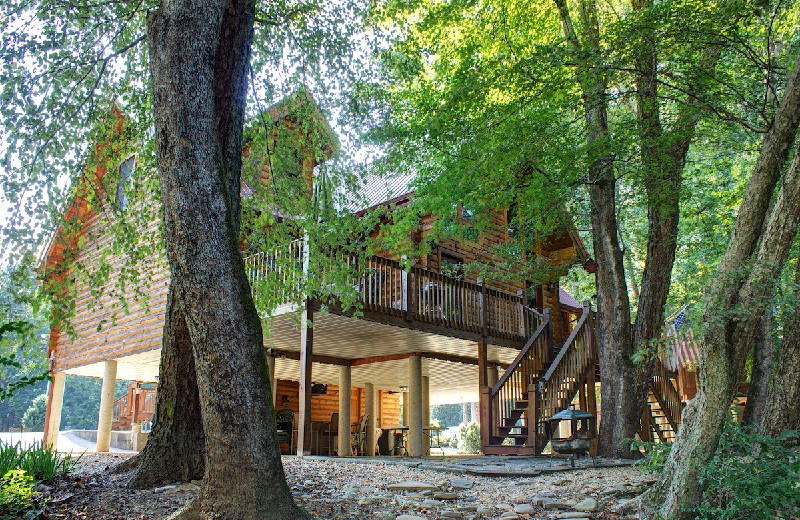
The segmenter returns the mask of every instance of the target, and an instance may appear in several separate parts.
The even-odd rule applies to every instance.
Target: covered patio
[[[402,453],[411,456],[423,456],[429,454],[430,422],[430,406],[436,404],[479,401],[479,359],[482,351],[480,343],[470,339],[455,337],[317,310],[313,305],[302,313],[307,318],[298,320],[297,312],[285,312],[270,319],[265,330],[265,346],[273,391],[273,401],[276,411],[291,410],[293,427],[284,453],[349,456],[356,453],[363,455]],[[160,342],[145,352],[65,370],[66,374],[103,378],[103,398],[111,388],[111,399],[102,399],[98,433],[98,441],[105,438],[104,429],[110,434],[114,416],[113,389],[115,380],[157,382],[160,356]],[[516,357],[517,349],[488,344],[485,348],[487,376],[490,385],[497,380],[498,369],[503,369]],[[363,435],[355,444],[352,435],[339,435],[339,431]],[[395,441],[401,441],[405,450],[394,450]],[[387,432],[378,449],[381,431]],[[141,424],[131,424],[131,430],[138,430]],[[362,431],[356,431],[363,417]]]

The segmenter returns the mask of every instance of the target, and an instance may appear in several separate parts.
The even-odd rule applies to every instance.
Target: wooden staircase
[[[551,317],[548,309],[542,314],[526,307],[524,311],[535,316],[538,325],[516,358],[493,386],[483,386],[481,390],[481,435],[484,454],[517,455],[539,455],[548,441],[545,425],[548,419],[571,403],[582,388],[587,390],[583,395],[585,400],[594,400],[594,386],[597,355],[593,339],[593,327],[591,311],[587,301],[583,307],[581,316],[563,345],[554,344]]]
[[[684,405],[669,373],[660,361],[656,361],[647,403],[643,413],[639,434],[640,439],[650,442],[657,439],[661,442],[673,442],[680,424],[681,415]]]

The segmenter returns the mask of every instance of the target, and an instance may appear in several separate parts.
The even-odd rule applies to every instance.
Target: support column
[[[430,414],[430,406],[429,383],[429,376],[422,376],[422,403],[423,423],[423,427],[431,427]],[[430,432],[427,432],[423,439],[424,455],[430,455]]]
[[[117,371],[117,360],[105,360],[103,381],[102,383],[99,416],[97,434],[96,453],[109,452],[113,417],[116,377]]]
[[[300,352],[299,406],[297,440],[297,456],[310,455],[312,437],[311,426],[311,397],[312,375],[313,331],[313,311],[311,302],[307,302],[301,317]]]
[[[375,451],[376,440],[375,437],[377,408],[376,405],[376,395],[373,383],[365,383],[365,413],[367,416],[367,424],[365,452],[367,456],[375,456]]]
[[[65,385],[65,372],[54,372],[52,382],[51,380],[49,391],[49,399],[47,413],[47,420],[45,424],[44,441],[44,445],[56,451],[62,410]]]
[[[276,399],[277,393],[275,373],[275,357],[271,355],[266,356],[267,363],[269,382],[273,408],[274,410],[276,403]]]
[[[409,373],[408,424],[409,428],[407,448],[407,453],[413,457],[418,457],[423,455],[424,451],[424,441],[422,429],[423,423],[422,394],[422,358],[419,356],[412,356],[408,358],[409,360]]]
[[[337,453],[339,457],[347,456],[351,456],[351,439],[350,432],[352,383],[351,382],[351,366],[339,366],[339,403],[338,408],[339,412],[338,425],[338,449]]]
[[[406,391],[402,393],[402,409],[403,407],[402,416],[402,426],[409,426],[409,393],[410,392]]]
[[[494,365],[488,366],[487,377],[487,385],[490,387],[494,386],[497,382],[499,378],[498,371],[498,367]]]

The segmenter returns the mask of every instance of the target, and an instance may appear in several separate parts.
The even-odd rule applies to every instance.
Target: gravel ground
[[[316,517],[326,519],[430,520],[448,518],[494,520],[575,518],[608,519],[620,518],[609,509],[640,492],[648,485],[648,477],[632,467],[601,468],[541,475],[536,477],[518,478],[470,476],[426,470],[371,460],[299,459],[283,458],[288,482],[298,502]],[[197,495],[198,482],[146,490],[131,490],[124,487],[131,474],[112,475],[108,470],[129,456],[124,454],[85,454],[70,477],[40,490],[50,498],[44,516],[48,519],[152,520],[163,519]]]

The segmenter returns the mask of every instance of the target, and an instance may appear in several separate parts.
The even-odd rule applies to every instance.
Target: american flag
[[[676,371],[681,367],[693,370],[699,365],[699,345],[695,338],[693,330],[690,325],[687,314],[688,304],[667,320],[665,324],[664,337],[665,348],[661,358],[664,365],[669,371]]]

